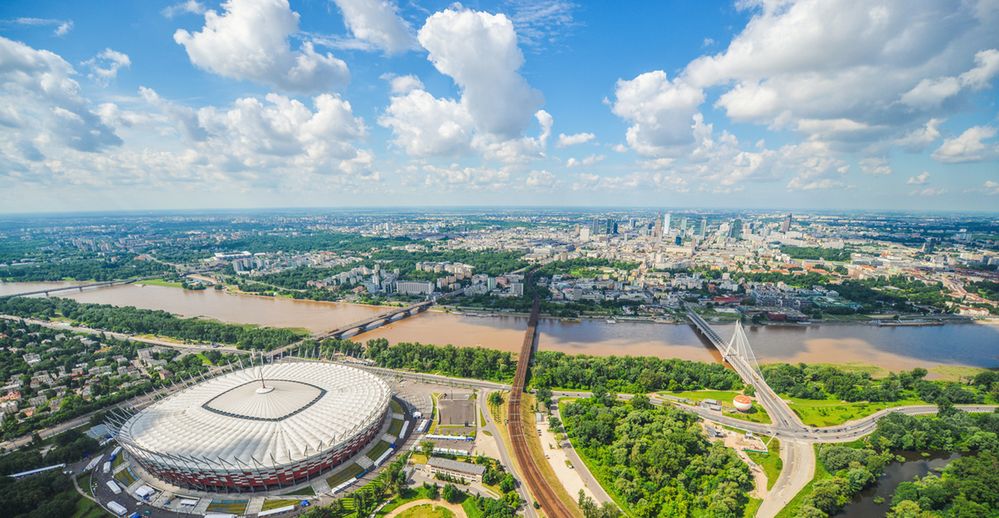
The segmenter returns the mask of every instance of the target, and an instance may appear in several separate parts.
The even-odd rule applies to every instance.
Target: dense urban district
[[[773,211],[497,209],[140,213],[10,216],[0,218],[0,446],[0,506],[6,516],[128,516],[491,517],[640,517],[847,516],[934,517],[999,516],[999,359],[999,219],[981,214],[795,213]],[[928,337],[903,368],[879,365],[872,345],[869,361],[792,362],[760,354],[751,343],[762,329],[810,330],[830,325],[845,335],[874,328],[903,332],[975,329],[974,361],[946,361],[962,344]],[[170,421],[165,409],[215,385],[229,387],[196,409],[212,419],[295,423],[280,451],[241,467],[205,457],[198,438],[188,438],[197,454],[153,452],[154,423]],[[353,313],[318,329],[163,309],[155,301],[113,296],[140,286],[186,294],[304,304]],[[547,322],[598,326],[591,334],[634,324],[657,333],[688,326],[714,361],[627,353],[627,331],[606,353],[548,350],[538,328]],[[389,399],[356,403],[375,417],[325,443],[317,437],[340,422],[314,424],[310,412],[325,405],[330,373],[385,386]],[[508,347],[487,347],[474,338],[422,343],[405,325],[436,316],[503,322],[519,333]],[[225,395],[255,383],[245,398],[292,397],[280,404],[244,404]],[[316,383],[282,378],[277,372],[316,372]],[[100,302],[78,301],[87,293],[111,294]],[[392,336],[365,335],[395,326]],[[204,447],[227,439],[208,434]]]

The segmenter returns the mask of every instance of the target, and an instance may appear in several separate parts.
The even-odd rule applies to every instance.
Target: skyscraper
[[[662,228],[663,218],[658,215],[655,219],[653,231],[653,237],[657,238],[661,238],[663,235],[663,226]]]
[[[662,227],[662,235],[665,235],[669,233],[671,222],[671,213],[666,213],[663,218]]]
[[[705,235],[706,237],[707,223],[706,218],[702,217],[700,227],[700,236],[704,237]]]

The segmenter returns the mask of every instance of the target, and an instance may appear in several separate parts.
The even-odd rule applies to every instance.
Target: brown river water
[[[999,324],[957,324],[927,327],[882,327],[858,324],[826,324],[806,326],[759,326],[746,329],[754,350],[760,362],[855,363],[875,365],[892,370],[941,365],[999,367]],[[380,308],[353,304],[305,301],[220,292],[214,290],[188,291],[170,287],[128,285],[59,294],[83,302],[100,303],[165,310],[182,316],[211,318],[227,322],[302,328],[315,332],[327,331],[379,312]],[[539,347],[544,350],[601,355],[644,355],[714,362],[718,356],[688,325],[619,321],[615,325],[602,320],[563,321],[543,318],[539,325]],[[450,314],[431,311],[357,335],[356,340],[383,337],[393,343],[408,341],[465,346],[481,346],[516,352],[522,340],[527,318],[516,316],[482,316]],[[63,283],[0,283],[0,295],[67,284]],[[732,335],[732,325],[716,324],[723,338]]]

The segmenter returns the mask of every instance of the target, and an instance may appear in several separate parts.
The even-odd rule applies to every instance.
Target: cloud
[[[192,14],[201,15],[205,13],[206,9],[202,3],[196,0],[186,0],[168,6],[161,10],[161,15],[167,18],[172,18],[179,15],[186,14]]]
[[[517,33],[524,45],[537,49],[547,46],[556,44],[578,24],[574,19],[573,12],[577,7],[575,3],[563,0],[512,0],[513,13],[511,18]]]
[[[174,32],[174,40],[185,48],[192,64],[200,68],[224,77],[251,81],[291,92],[310,93],[342,87],[349,81],[349,72],[346,64],[329,53],[321,54],[315,51],[311,41],[303,42],[298,50],[291,49],[289,38],[298,32],[299,15],[291,10],[286,0],[228,0],[223,5],[224,11],[220,14],[213,10],[205,12],[205,23],[201,31],[193,33],[181,29]]]
[[[906,183],[910,185],[923,185],[927,183],[930,175],[928,172],[924,171],[919,174],[915,176],[909,177]]]
[[[910,196],[929,197],[933,197],[942,195],[948,192],[946,188],[925,187],[927,188],[917,189],[910,192]]]
[[[511,21],[503,15],[460,9],[447,9],[430,16],[418,33],[418,41],[428,52],[428,58],[439,72],[452,78],[460,90],[460,99],[437,98],[421,88],[400,91],[392,96],[389,106],[378,123],[392,129],[394,144],[413,156],[435,156],[460,154],[475,148],[487,157],[510,163],[522,161],[531,156],[539,156],[543,151],[551,131],[552,121],[550,114],[538,108],[542,101],[540,92],[534,90],[518,72],[524,60]],[[542,129],[538,137],[523,137],[523,133],[535,119]]]
[[[901,137],[895,140],[895,144],[900,146],[911,152],[921,152],[930,144],[940,138],[939,126],[944,120],[931,117],[924,126],[913,130]]]
[[[53,35],[59,37],[63,37],[71,31],[74,25],[73,20],[65,20],[45,18],[27,17],[13,18],[15,19],[0,20],[0,24],[7,25],[16,25],[36,27],[55,26],[53,30]]]
[[[395,3],[388,0],[332,0],[340,8],[347,28],[356,39],[370,44],[390,54],[395,54],[414,49],[418,47],[412,28],[398,15]]]
[[[592,141],[597,137],[592,133],[580,133],[568,135],[561,133],[558,137],[557,147],[567,147],[586,143]]]
[[[546,170],[536,170],[529,173],[526,180],[526,186],[533,188],[545,188],[553,186],[555,183],[555,176],[550,172]]]
[[[94,57],[81,63],[90,69],[89,78],[102,85],[106,85],[116,78],[119,69],[130,67],[131,61],[128,55],[109,48],[106,48]]]
[[[994,181],[990,180],[986,180],[983,185],[983,189],[987,195],[999,195],[999,182]]]
[[[901,101],[907,105],[920,108],[930,108],[938,106],[947,99],[956,95],[964,89],[980,90],[988,86],[991,80],[999,71],[999,50],[989,49],[975,53],[975,67],[957,76],[940,77],[931,79],[924,79],[901,97]]]
[[[468,149],[474,129],[471,116],[462,104],[452,99],[439,99],[422,89],[414,89],[402,95],[393,96],[385,114],[379,118],[379,124],[389,128],[393,131],[395,145],[405,150],[408,155],[417,157],[426,156],[451,155],[463,152]]]
[[[381,78],[389,81],[391,93],[397,95],[406,94],[413,90],[423,90],[424,86],[421,80],[417,77],[413,75],[405,75],[401,76],[391,75],[386,75]]]
[[[669,79],[665,72],[660,70],[641,74],[630,80],[617,80],[612,112],[631,123],[626,134],[626,139],[630,147],[641,154],[649,156],[660,156],[678,153],[681,147],[693,141],[692,132],[693,118],[704,99],[703,91],[688,84],[680,78]]]
[[[572,168],[580,166],[591,166],[602,161],[606,158],[605,155],[598,155],[595,154],[584,157],[583,159],[569,158],[566,163],[566,168]]]
[[[505,137],[514,137],[524,130],[542,101],[541,93],[534,90],[518,72],[524,61],[523,55],[517,45],[517,36],[510,21],[505,15],[466,10],[447,9],[430,16],[418,34],[419,43],[429,52],[428,58],[438,71],[452,78],[462,91],[462,104],[466,106],[478,131]]]
[[[978,8],[975,3],[952,0],[932,2],[887,1],[876,3],[803,0],[792,2],[745,2],[740,5],[751,12],[751,18],[742,31],[734,37],[724,51],[692,60],[674,79],[695,89],[722,88],[715,105],[734,121],[764,124],[773,129],[795,128],[807,138],[827,140],[838,149],[854,149],[892,142],[929,121],[955,109],[935,102],[955,95],[960,91],[984,88],[996,72],[996,57],[993,50],[999,42],[993,27],[998,20],[994,9]]]
[[[860,160],[859,165],[862,172],[873,175],[888,175],[892,174],[892,169],[887,159],[882,157],[869,157]]]
[[[981,161],[994,157],[999,149],[994,143],[987,143],[982,141],[988,140],[995,136],[997,132],[996,128],[989,126],[975,126],[966,130],[960,135],[954,138],[946,139],[940,147],[932,154],[933,158],[941,162],[954,163]]]
[[[37,151],[51,143],[64,145],[79,151],[92,152],[119,145],[122,141],[111,127],[107,126],[80,93],[80,86],[72,77],[76,72],[72,66],[56,54],[45,50],[37,50],[22,43],[0,37],[0,106],[7,106],[0,118],[0,134],[10,143],[22,142],[21,149],[30,150],[29,154],[36,158],[41,154]],[[25,144],[30,140],[32,145]]]

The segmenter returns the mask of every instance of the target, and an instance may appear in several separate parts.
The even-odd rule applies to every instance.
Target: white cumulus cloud
[[[90,69],[89,77],[100,84],[105,85],[116,78],[120,69],[130,67],[131,61],[128,55],[110,48],[106,48],[91,59],[84,62],[82,64]]]
[[[205,24],[201,30],[193,33],[181,29],[174,32],[174,40],[185,48],[193,65],[228,78],[247,80],[293,92],[310,93],[341,87],[349,81],[349,72],[346,64],[329,53],[317,53],[310,41],[303,42],[296,51],[291,48],[289,38],[298,32],[299,15],[292,11],[286,0],[229,0],[224,3],[222,14],[212,10],[205,12]]]
[[[945,140],[942,144],[933,154],[933,158],[941,162],[955,163],[981,161],[996,156],[999,147],[996,143],[983,142],[993,138],[997,133],[996,127],[987,126],[974,126],[966,130],[959,136]]]
[[[557,143],[558,147],[567,147],[581,144],[593,141],[597,137],[592,133],[585,132],[583,133],[578,133],[569,135],[562,133],[559,134]]]
[[[363,42],[369,43],[389,54],[393,54],[417,48],[417,43],[412,28],[397,14],[397,7],[394,3],[387,0],[333,0],[340,9],[347,27],[355,38]]]

